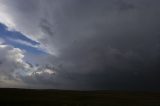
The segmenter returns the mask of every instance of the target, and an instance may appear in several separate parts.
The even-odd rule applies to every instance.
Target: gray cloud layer
[[[159,81],[160,81],[159,75],[160,75],[159,69],[160,49],[160,34],[159,30],[160,26],[160,12],[159,1],[155,0],[66,0],[12,0],[0,0],[0,14],[0,19],[3,19],[7,17],[7,20],[1,20],[0,22],[6,25],[12,30],[19,31],[29,37],[39,42],[51,55],[41,61],[45,61],[57,68],[57,73],[53,78],[45,79],[38,78],[38,84],[47,85],[52,88],[85,89],[144,89],[151,90],[160,89]],[[35,82],[30,78],[22,77],[23,81],[29,84]]]

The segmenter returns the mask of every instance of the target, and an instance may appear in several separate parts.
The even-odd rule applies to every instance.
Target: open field
[[[133,92],[115,91],[75,91],[55,90],[36,90],[18,89],[0,89],[0,106],[160,106],[160,93],[142,92]]]

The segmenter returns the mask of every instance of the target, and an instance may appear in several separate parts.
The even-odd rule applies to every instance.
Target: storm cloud
[[[155,0],[0,0],[0,22],[8,27],[8,30],[13,31],[17,31],[23,34],[29,38],[40,43],[40,48],[49,54],[44,59],[34,59],[44,61],[52,66],[56,69],[55,74],[48,77],[48,74],[42,74],[47,77],[41,77],[41,74],[24,77],[22,75],[21,80],[28,85],[35,83],[40,84],[42,89],[47,87],[51,88],[72,89],[121,89],[152,90],[156,90],[160,89],[159,80],[160,70],[159,66],[160,52],[160,30],[159,32],[160,24],[160,12],[159,1]]]

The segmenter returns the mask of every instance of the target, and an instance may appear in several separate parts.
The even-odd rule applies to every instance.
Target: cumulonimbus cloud
[[[30,80],[33,82],[39,78],[39,79],[48,80],[47,78],[49,78],[55,74],[55,70],[52,70],[54,69],[50,67],[34,66],[28,63],[24,60],[25,55],[24,52],[26,51],[23,51],[20,49],[13,47],[9,45],[3,44],[5,42],[1,42],[0,47],[0,82],[0,87],[26,87],[28,86],[23,78],[30,77]],[[34,76],[34,78],[31,77]],[[37,79],[36,77],[37,75]]]
[[[41,80],[40,75],[36,76],[32,76],[33,79],[37,77],[42,84],[49,83],[50,86],[54,88],[54,84],[61,84],[65,89],[69,85],[73,88],[81,88],[99,89],[120,88],[120,85],[125,88],[146,88],[150,85],[156,85],[159,78],[157,75],[159,74],[158,68],[159,58],[159,32],[160,14],[159,1],[143,0],[104,0],[54,0],[0,0],[0,22],[6,25],[11,30],[19,31],[28,37],[40,43],[42,50],[44,50],[50,54],[46,61],[55,66],[59,71],[57,75],[47,81],[46,79]],[[27,82],[32,82],[31,77],[23,77],[22,79]],[[136,84],[137,81],[135,79],[140,81]]]

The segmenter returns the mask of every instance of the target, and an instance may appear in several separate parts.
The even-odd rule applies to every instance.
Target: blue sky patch
[[[24,50],[31,53],[39,55],[37,54],[46,54],[45,52],[39,49],[34,47],[34,46],[39,45],[39,43],[28,38],[22,34],[18,32],[14,31],[8,31],[6,26],[5,26],[2,24],[0,24],[0,38],[4,39],[6,44],[12,45],[13,46]],[[18,40],[26,42],[29,44],[33,45],[33,47],[28,45],[23,44],[15,41]]]

